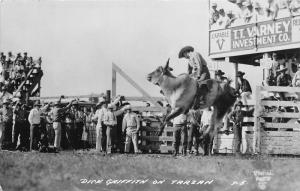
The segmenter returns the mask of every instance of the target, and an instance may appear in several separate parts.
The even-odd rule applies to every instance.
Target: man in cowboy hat
[[[40,132],[41,118],[41,114],[46,111],[47,108],[49,107],[50,103],[46,104],[44,107],[40,108],[41,106],[40,101],[36,101],[34,104],[34,106],[30,111],[28,118],[28,120],[30,124],[30,152],[33,149],[38,150],[37,145],[40,138]]]
[[[210,25],[213,25],[218,20],[219,16],[219,11],[217,9],[217,3],[213,2],[215,3],[212,3],[211,7],[210,20]]]
[[[218,82],[222,82],[227,78],[222,75],[226,74],[221,70],[217,70],[216,72],[215,70],[215,78]]]
[[[103,122],[106,126],[106,135],[107,139],[106,144],[106,151],[109,155],[112,151],[112,149],[115,149],[120,145],[118,141],[120,141],[121,140],[116,140],[117,129],[115,128],[119,127],[116,125],[118,124],[117,117],[123,114],[125,110],[128,105],[124,106],[123,108],[119,109],[116,108],[116,104],[120,101],[121,97],[117,97],[112,103],[108,104],[107,108],[107,112],[105,113],[104,114],[103,118]]]
[[[194,51],[194,48],[191,46],[184,46],[180,51],[178,57],[180,58],[184,58],[188,59],[188,72],[192,78],[193,78],[199,82],[201,82],[205,80],[210,79],[210,74],[208,69],[207,64],[203,57],[202,57],[200,53]],[[207,92],[203,92],[197,91],[197,94],[195,102],[197,104],[204,104],[205,100],[204,99]]]
[[[8,99],[4,99],[2,104],[3,104],[2,108],[0,110],[0,115],[2,119],[2,131],[0,139],[0,149],[3,148],[8,149],[11,147],[12,139],[12,134],[13,116],[13,111],[11,107],[10,106],[10,102]]]
[[[19,101],[18,101],[15,106],[14,110],[13,111],[13,146],[15,149],[19,149],[27,147],[26,146],[26,139],[25,141],[26,133],[26,119],[27,121],[26,114],[27,114],[24,107],[22,107],[22,103]],[[20,134],[20,143],[17,148],[18,137]]]
[[[97,121],[96,128],[96,150],[99,151],[105,151],[105,147],[106,129],[106,125],[104,125],[103,121],[104,115],[107,111],[107,104],[106,100],[102,97],[101,98],[100,96],[99,101],[96,105],[97,109],[95,114],[93,118],[93,120],[95,120]]]
[[[244,72],[238,71],[237,76],[237,90],[236,90],[239,95],[241,96],[241,100],[244,105],[246,105],[247,110],[248,109],[247,100],[250,99],[251,93],[252,95],[252,90],[249,82],[247,82],[249,81],[243,78],[245,77],[242,77],[246,74]]]
[[[225,20],[225,28],[229,28],[235,21],[237,18],[236,17],[231,10],[227,12],[226,16],[227,16]]]
[[[280,65],[278,70],[276,71],[278,75],[277,77],[276,84],[278,86],[290,86],[292,83],[291,76],[288,74],[286,74],[287,69],[284,65]],[[286,100],[285,95],[285,93],[283,92],[279,92],[280,99],[282,100]]]
[[[126,113],[123,119],[122,126],[122,130],[124,135],[126,133],[125,145],[125,149],[124,151],[125,153],[129,153],[130,151],[130,147],[132,141],[134,147],[134,151],[136,154],[140,152],[138,148],[138,144],[137,135],[140,128],[140,121],[138,117],[132,110],[130,105],[127,105],[124,109]]]
[[[243,119],[244,117],[252,115],[254,110],[248,111],[246,111],[242,110],[243,104],[241,101],[238,101],[234,106],[234,110],[230,113],[228,117],[233,123],[234,142],[234,153],[238,156],[240,156],[240,148],[242,140],[242,127]]]
[[[68,110],[69,110],[72,105],[76,100],[72,100],[67,106],[63,107],[61,107],[61,102],[60,100],[56,102],[55,103],[53,108],[49,113],[53,121],[53,127],[55,134],[54,146],[56,153],[60,149],[61,137],[61,125],[63,114]]]

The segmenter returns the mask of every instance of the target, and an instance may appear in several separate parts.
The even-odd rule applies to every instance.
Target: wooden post
[[[112,91],[108,90],[106,92],[106,100],[109,104],[111,101],[111,92]]]
[[[114,71],[118,72],[118,74],[119,74],[128,82],[142,94],[143,96],[148,98],[151,103],[158,107],[163,107],[161,106],[153,99],[152,98],[144,89],[140,86],[131,78],[120,68],[116,65],[117,64],[112,63],[112,67]]]
[[[254,126],[253,143],[253,153],[256,154],[260,153],[260,138],[261,134],[260,133],[261,129],[260,124],[260,115],[259,117],[261,110],[260,112],[262,106],[260,105],[261,101],[261,86],[257,86],[256,89],[255,97],[256,101],[255,102],[254,119]]]
[[[238,63],[234,63],[234,67],[235,79],[235,88],[237,88],[238,84],[237,76],[238,72]]]
[[[112,97],[115,97],[116,95],[116,79],[117,81],[116,77],[117,78],[115,69],[112,67]]]

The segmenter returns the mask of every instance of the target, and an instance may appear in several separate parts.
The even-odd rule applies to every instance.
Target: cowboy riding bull
[[[209,128],[205,129],[203,134],[204,142],[204,155],[211,155],[212,148],[213,144],[213,139],[217,132],[217,126],[222,120],[224,116],[228,113],[235,102],[236,98],[234,89],[230,85],[230,81],[226,83],[224,82],[219,82],[213,79],[208,79],[200,80],[190,75],[186,74],[182,74],[176,77],[171,72],[172,69],[169,66],[169,59],[164,67],[161,66],[147,76],[148,81],[152,82],[153,84],[157,85],[161,88],[162,92],[167,99],[172,108],[172,110],[164,119],[160,127],[160,131],[159,135],[161,135],[167,122],[181,114],[187,114],[190,108],[197,109],[202,109],[213,106],[213,112]]]

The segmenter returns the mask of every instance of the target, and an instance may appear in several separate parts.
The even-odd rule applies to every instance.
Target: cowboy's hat
[[[62,105],[61,104],[61,102],[60,101],[56,101],[54,104],[54,106]]]
[[[211,7],[217,7],[217,3],[213,2],[215,3],[212,3]]]
[[[242,4],[243,2],[243,0],[236,0],[236,4]]]
[[[280,65],[278,70],[276,70],[277,73],[284,72],[288,69],[283,65]]]
[[[34,104],[34,106],[41,106],[40,101],[36,101]]]
[[[103,97],[100,97],[97,104],[96,105],[96,106],[100,106],[104,104],[106,101]]]
[[[215,75],[223,76],[225,73],[221,70],[217,70],[216,72],[215,70]]]
[[[2,103],[5,104],[9,104],[11,102],[7,99],[4,99]]]
[[[124,107],[124,111],[131,110],[132,110],[132,109],[131,105],[127,105]]]
[[[192,51],[194,51],[194,48],[191,46],[187,46],[183,47],[180,51],[178,55],[179,58],[183,58],[184,57],[184,53]]]
[[[244,104],[240,101],[239,101],[235,104],[235,108],[238,106],[242,107],[243,105]]]
[[[109,109],[113,109],[115,107],[111,104],[108,104],[107,108]]]
[[[230,9],[227,13],[227,15],[233,15],[233,13]]]
[[[249,1],[245,1],[244,3],[243,1],[243,6],[248,7],[248,6],[252,6],[251,2]]]
[[[240,71],[238,71],[237,76],[237,77],[241,77],[245,75],[245,73]]]

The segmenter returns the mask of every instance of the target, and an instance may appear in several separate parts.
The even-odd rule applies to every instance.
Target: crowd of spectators
[[[21,83],[25,80],[27,76],[29,71],[34,68],[36,74],[41,68],[42,58],[40,57],[36,60],[33,59],[33,57],[28,56],[27,52],[22,53],[24,54],[19,53],[15,55],[10,52],[6,55],[2,52],[0,54],[0,91],[3,95],[6,93],[12,94],[17,90]],[[25,85],[20,91],[26,91],[28,87],[28,83],[26,87]]]
[[[300,0],[228,0],[229,3],[231,3],[228,9],[225,12],[225,7],[219,7],[217,3],[213,2],[211,5],[210,22],[210,29],[212,30],[229,28],[230,27],[259,22],[269,20],[274,20],[278,18],[291,17],[295,16],[300,15]]]
[[[41,104],[38,100],[31,106],[20,101],[13,102],[7,99],[3,101],[3,105],[0,111],[1,128],[0,141],[1,149],[28,151],[34,150],[42,152],[58,152],[62,149],[86,149],[95,148],[100,152],[129,152],[133,150],[129,147],[133,144],[135,154],[140,152],[137,146],[137,135],[140,125],[139,115],[131,111],[131,107],[129,103],[124,101],[120,95],[112,103],[108,103],[105,99],[101,98],[98,104],[93,104],[89,102],[83,102],[78,100],[74,100],[68,103],[61,103],[61,99],[54,103]]]

